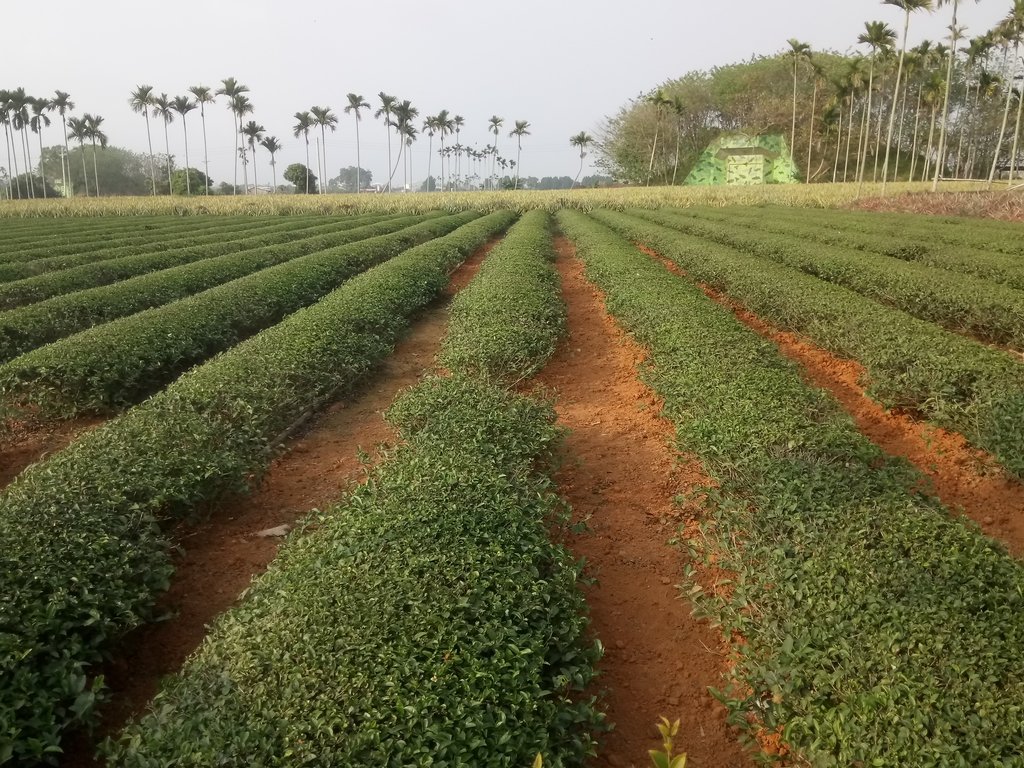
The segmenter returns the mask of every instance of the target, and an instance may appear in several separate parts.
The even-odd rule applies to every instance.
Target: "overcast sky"
[[[216,87],[228,75],[249,86],[257,120],[284,143],[277,168],[303,159],[303,145],[292,136],[293,114],[314,104],[332,106],[342,119],[338,132],[327,137],[329,175],[357,160],[352,117],[342,114],[346,92],[357,91],[376,106],[381,89],[420,108],[420,119],[445,108],[466,118],[461,141],[482,148],[490,139],[486,122],[493,113],[507,120],[499,143],[504,155],[513,145],[506,132],[517,118],[531,121],[531,135],[523,139],[522,175],[575,175],[579,161],[567,138],[583,129],[593,134],[601,119],[638,93],[674,76],[781,50],[792,36],[818,47],[848,51],[867,20],[884,20],[899,29],[901,12],[876,0],[715,0],[520,0],[503,4],[465,0],[380,0],[360,3],[337,0],[95,0],[0,0],[5,52],[0,88],[25,87],[31,95],[52,95],[54,88],[70,92],[78,110],[102,114],[111,143],[144,152],[146,144],[144,121],[128,108],[129,92],[143,82],[174,97],[197,83]],[[212,105],[208,118],[211,177],[218,182],[232,178],[232,123],[225,105]],[[378,181],[387,175],[385,127],[370,114],[361,123],[362,161]],[[1007,12],[1010,0],[961,1],[961,21],[972,35],[984,31]],[[947,35],[950,7],[913,21],[910,44]],[[190,161],[201,167],[202,147],[197,112],[190,115]],[[414,148],[414,176],[426,176],[426,136]],[[171,124],[171,152],[184,163],[180,122]],[[154,150],[163,152],[162,126],[154,126]],[[260,182],[270,177],[265,153],[260,152]],[[55,132],[46,141],[60,142]]]

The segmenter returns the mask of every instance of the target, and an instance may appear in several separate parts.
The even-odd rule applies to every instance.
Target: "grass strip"
[[[736,689],[725,696],[738,725],[752,715],[769,732],[777,732],[808,765],[1019,766],[1024,682],[1024,569],[1001,547],[918,491],[921,474],[904,462],[886,457],[824,391],[805,385],[797,366],[688,282],[673,275],[608,228],[575,212],[564,212],[558,220],[578,248],[590,278],[606,293],[609,311],[652,353],[645,377],[664,399],[682,449],[697,454],[721,486],[713,493],[714,522],[693,545],[733,578],[715,595],[690,587],[699,606],[717,617],[737,651]]]
[[[451,268],[512,222],[514,213],[499,212],[479,219],[464,213],[465,225],[363,273],[321,301],[188,373],[161,393],[76,441],[67,449],[24,471],[0,497],[0,535],[6,543],[0,551],[0,724],[0,757],[11,755],[18,764],[29,764],[56,750],[67,728],[91,722],[103,681],[89,676],[114,638],[148,618],[156,594],[165,588],[171,573],[168,542],[157,522],[192,512],[196,506],[227,492],[243,491],[273,458],[277,438],[307,409],[355,383],[385,356],[413,314],[441,292]]]

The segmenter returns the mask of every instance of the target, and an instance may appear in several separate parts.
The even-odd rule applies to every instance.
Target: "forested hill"
[[[900,53],[895,34],[885,25],[874,21],[864,26],[869,54],[849,56],[831,52],[817,52],[794,40],[784,53],[691,73],[665,82],[625,104],[600,127],[600,168],[617,178],[635,183],[681,184],[704,148],[722,132],[780,133],[790,142],[794,132],[794,78],[796,126],[793,152],[801,177],[817,182],[856,180],[858,162],[863,163],[865,180],[881,180],[887,132],[894,96],[896,105],[888,179],[926,178],[934,174],[939,144],[949,47],[925,42],[907,51],[898,95],[895,90]],[[1000,38],[987,35],[961,44],[950,85],[949,122],[943,176],[988,178],[1008,101],[1006,84],[1016,74]],[[1001,146],[998,167],[1008,166],[1014,141],[1017,90],[1009,93],[1009,119]]]

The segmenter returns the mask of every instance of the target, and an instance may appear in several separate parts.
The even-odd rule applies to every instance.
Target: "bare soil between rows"
[[[703,512],[698,504],[680,508],[673,503],[676,497],[710,482],[696,461],[678,455],[672,446],[675,431],[661,413],[662,402],[637,376],[646,352],[623,332],[605,310],[603,295],[586,280],[572,243],[559,237],[555,240],[563,293],[568,309],[568,336],[546,368],[537,377],[538,384],[556,391],[559,423],[571,430],[567,439],[565,464],[556,477],[561,492],[573,506],[575,521],[587,521],[588,531],[570,535],[566,543],[576,556],[587,560],[587,573],[598,583],[585,588],[594,633],[605,645],[597,687],[613,730],[601,736],[596,766],[650,765],[647,750],[661,747],[656,725],[660,716],[683,721],[676,747],[689,755],[688,765],[697,768],[744,766],[753,764],[726,723],[726,710],[710,694],[707,687],[723,688],[729,651],[719,631],[693,617],[678,588],[686,560],[680,548],[668,544],[682,526],[692,526]]]
[[[1024,485],[1001,469],[993,457],[971,446],[962,435],[924,422],[909,414],[888,410],[868,396],[862,383],[868,378],[864,367],[856,361],[837,357],[796,333],[784,331],[765,321],[725,294],[703,283],[692,281],[710,298],[728,309],[749,328],[777,345],[781,353],[798,364],[806,381],[829,392],[852,418],[860,431],[889,455],[906,459],[916,466],[928,479],[928,490],[955,514],[962,513],[978,524],[986,535],[1003,543],[1015,557],[1024,556]],[[671,271],[691,281],[684,270],[650,249],[638,246],[645,253],[659,260]]]
[[[0,438],[0,490],[7,487],[20,473],[28,467],[63,449],[76,439],[106,421],[101,417],[84,417],[60,422],[40,422],[12,420],[3,425],[3,432]]]
[[[291,439],[251,495],[229,499],[210,508],[209,518],[200,524],[178,526],[173,538],[183,547],[174,562],[176,568],[170,588],[158,600],[157,611],[168,614],[167,620],[145,625],[128,634],[113,652],[114,660],[103,671],[111,700],[102,708],[98,737],[69,739],[62,768],[81,768],[103,765],[93,755],[94,745],[119,731],[128,720],[141,714],[165,677],[176,672],[201,643],[215,617],[232,606],[254,578],[264,571],[276,554],[282,538],[257,534],[270,529],[295,523],[313,509],[327,506],[365,478],[366,455],[374,455],[379,445],[394,440],[394,433],[382,416],[399,392],[416,384],[432,367],[448,324],[447,303],[473,278],[484,258],[501,239],[497,237],[473,254],[453,273],[443,295],[415,320],[411,330],[360,391],[331,405],[304,426],[302,433]]]

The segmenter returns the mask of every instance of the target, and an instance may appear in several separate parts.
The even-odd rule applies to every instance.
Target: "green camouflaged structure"
[[[750,136],[740,133],[733,133],[720,136],[704,151],[684,182],[688,185],[749,185],[798,183],[798,172],[785,139],[782,135],[770,135]]]

